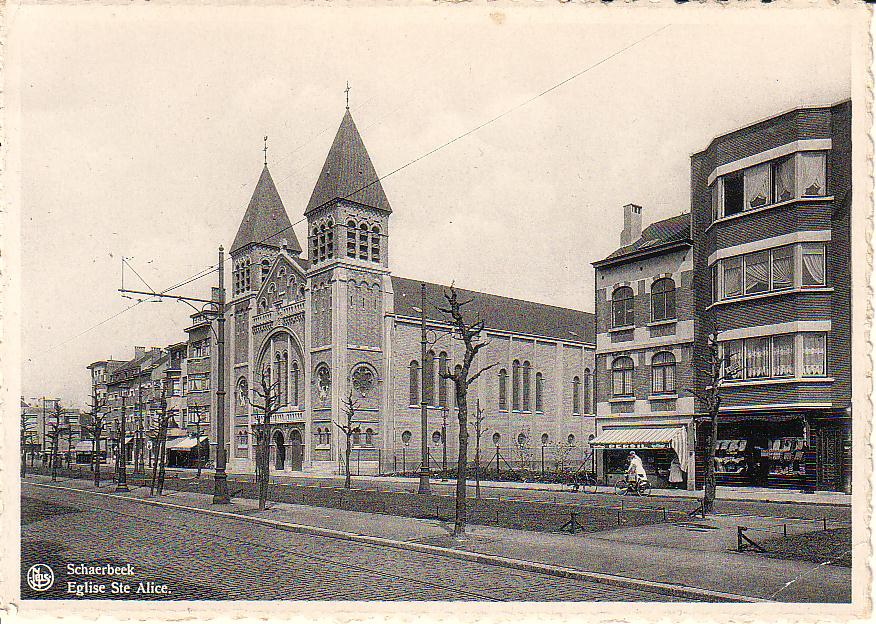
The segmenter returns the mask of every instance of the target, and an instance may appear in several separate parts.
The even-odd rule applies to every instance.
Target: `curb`
[[[644,591],[658,591],[677,597],[701,601],[756,603],[769,602],[765,599],[634,578],[600,573],[464,550],[359,534],[345,531],[309,526],[250,516],[234,512],[200,508],[180,504],[142,499],[136,497],[33,482],[28,482],[33,486],[81,493],[136,502],[142,504],[241,520],[291,532],[356,542],[460,560],[543,574],[561,578],[592,582]]]

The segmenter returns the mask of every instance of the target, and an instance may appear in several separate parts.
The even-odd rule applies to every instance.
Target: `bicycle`
[[[635,482],[631,482],[625,477],[623,477],[615,483],[615,493],[622,496],[628,494],[640,496],[648,496],[651,492],[651,486],[647,480],[638,480]]]
[[[574,475],[572,479],[571,485],[573,492],[578,492],[582,490],[586,493],[596,493],[598,489],[598,483],[595,475],[585,472],[581,472]]]

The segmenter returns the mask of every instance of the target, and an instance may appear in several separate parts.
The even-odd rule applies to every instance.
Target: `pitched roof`
[[[370,158],[349,110],[344,115],[336,135],[305,211],[305,215],[336,199],[347,199],[368,206],[391,212],[391,208]]]
[[[606,262],[619,259],[627,255],[639,252],[645,252],[650,249],[669,244],[687,241],[691,239],[690,228],[690,213],[684,213],[649,225],[642,233],[639,239],[631,244],[618,248],[602,261],[592,263],[596,265]]]
[[[265,165],[254,191],[237,233],[230,251],[231,254],[251,244],[261,244],[280,248],[282,239],[287,240],[290,249],[299,253],[303,251],[292,228],[291,223],[267,166]]]
[[[595,344],[595,319],[592,313],[457,288],[460,298],[471,301],[467,308],[472,314],[479,313],[487,329]],[[447,323],[448,317],[434,306],[440,302],[445,302],[444,293],[449,287],[437,284],[393,276],[392,281],[394,296],[395,313],[402,316],[419,317],[421,313],[413,308],[420,308],[420,283],[426,283],[426,315],[429,320]]]

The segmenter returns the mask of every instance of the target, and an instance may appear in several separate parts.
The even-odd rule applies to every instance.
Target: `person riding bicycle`
[[[647,475],[641,459],[634,451],[630,451],[628,458],[629,460],[629,466],[627,472],[627,478],[631,488],[637,491],[641,483],[647,482]]]

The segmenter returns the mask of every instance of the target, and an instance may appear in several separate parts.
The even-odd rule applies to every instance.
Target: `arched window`
[[[632,358],[625,356],[614,359],[612,365],[612,393],[614,397],[630,397],[634,396],[633,381],[633,372],[634,366]]]
[[[409,405],[416,405],[420,403],[419,392],[420,392],[419,371],[419,364],[416,360],[412,360],[409,365]]]
[[[424,363],[423,378],[423,400],[428,405],[434,405],[434,367],[435,353],[431,349],[426,355],[426,359]]]
[[[512,408],[515,412],[520,410],[520,364],[518,360],[514,360],[512,364]]]
[[[314,225],[312,229],[310,241],[311,247],[310,253],[312,262],[317,263],[318,261],[319,229],[317,225]]]
[[[625,285],[614,290],[612,297],[612,326],[617,327],[630,326],[634,324],[633,289]]]
[[[356,255],[356,231],[357,227],[355,221],[349,220],[347,223],[347,256],[354,259]]]
[[[651,299],[651,313],[652,321],[662,321],[676,318],[675,293],[675,282],[669,278],[662,278],[657,280],[652,284]]]
[[[330,445],[331,443],[331,437],[332,435],[331,430],[328,426],[324,431],[324,435],[325,445]]]
[[[326,247],[325,258],[332,258],[334,250],[334,225],[333,220],[329,219],[326,225]]]
[[[246,291],[250,290],[251,286],[251,273],[250,262],[248,258],[245,262],[244,281],[244,287]]]
[[[442,351],[439,355],[438,401],[438,405],[441,407],[445,407],[448,405],[447,400],[447,384],[448,380],[441,375],[448,373],[448,357],[447,353]]]
[[[364,260],[368,260],[369,244],[369,237],[367,225],[363,223],[360,227],[359,238],[359,243],[358,258]]]
[[[572,409],[573,415],[581,415],[580,392],[580,388],[581,384],[579,376],[574,376],[572,383]]]
[[[318,256],[318,260],[321,261],[326,259],[327,251],[327,228],[325,222],[320,225],[319,243]]]
[[[530,374],[531,366],[528,361],[524,361],[522,368],[522,403],[523,411],[531,411],[530,396]]]
[[[361,446],[361,433],[358,427],[355,427],[352,432],[352,446]]]
[[[543,399],[544,397],[544,382],[542,372],[537,372],[535,379],[535,411],[540,413],[544,411]]]
[[[657,352],[652,359],[652,394],[675,394],[675,373],[676,363],[674,355],[670,352]]]
[[[374,262],[381,262],[380,243],[380,229],[376,226],[374,226],[371,231],[371,260]]]
[[[245,409],[248,403],[248,386],[245,378],[241,377],[238,381],[236,389],[236,404],[239,409],[239,412],[245,412]]]
[[[591,400],[592,376],[589,368],[585,368],[583,380],[583,407],[584,413],[591,413],[592,409]]]
[[[291,404],[296,406],[300,405],[300,369],[297,361],[293,361],[291,368]]]
[[[507,411],[508,407],[507,400],[507,382],[508,374],[506,369],[501,369],[499,372],[499,387],[498,391],[499,399],[499,405],[498,407],[500,411]]]
[[[322,428],[318,427],[317,427],[315,431],[315,434],[317,438],[317,445],[322,445],[323,441],[323,439]]]
[[[270,261],[266,258],[261,261],[261,278],[263,282],[266,279],[270,270]]]
[[[374,432],[372,428],[367,428],[365,432],[365,446],[370,447],[374,446]]]

